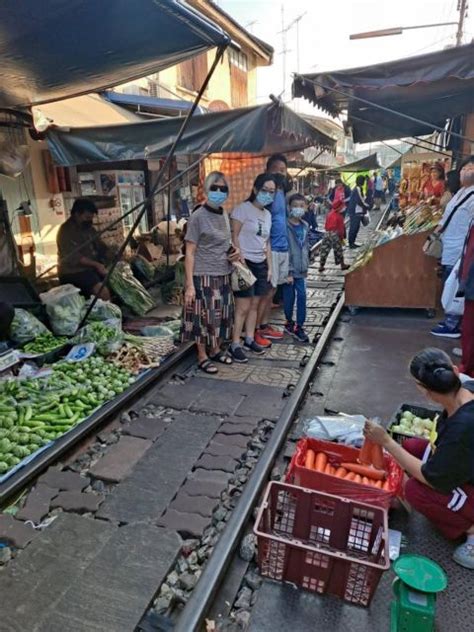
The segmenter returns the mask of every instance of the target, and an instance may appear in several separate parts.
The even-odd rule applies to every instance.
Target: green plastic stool
[[[445,572],[438,564],[423,556],[408,554],[398,558],[393,565],[393,569],[397,577],[394,581],[392,586],[395,598],[391,603],[391,632],[434,632],[435,617],[436,595],[447,587],[447,578]]]

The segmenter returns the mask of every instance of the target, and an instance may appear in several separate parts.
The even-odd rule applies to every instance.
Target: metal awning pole
[[[106,276],[103,280],[99,289],[98,294],[99,294],[108,282],[118,262],[121,258],[144,214],[151,204],[151,202],[172,160],[175,150],[183,135],[198,105],[203,94],[207,87],[212,76],[226,49],[226,45],[218,48],[212,65],[176,137],[166,157],[163,165],[158,175],[157,180],[152,190],[144,202],[142,208],[137,215],[130,229],[109,268]],[[97,301],[98,295],[95,295],[92,300],[81,321],[80,328],[86,322],[89,315]]]

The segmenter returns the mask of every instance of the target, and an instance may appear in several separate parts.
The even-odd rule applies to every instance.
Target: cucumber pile
[[[4,474],[42,446],[56,439],[89,416],[94,410],[126,389],[135,380],[129,372],[97,356],[93,356],[79,363],[62,362],[52,366],[52,373],[46,377],[10,380],[0,383],[0,475]]]

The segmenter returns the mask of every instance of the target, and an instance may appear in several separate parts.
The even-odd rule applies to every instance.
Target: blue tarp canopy
[[[1,0],[0,5],[0,108],[16,109],[97,91],[157,72],[216,46],[227,45],[230,41],[227,35],[197,12],[175,0],[40,0]]]
[[[117,105],[133,108],[138,113],[143,112],[145,113],[152,112],[175,115],[185,113],[191,109],[193,102],[189,101],[167,98],[161,98],[144,95],[127,94],[111,91],[105,91],[102,95],[106,100]],[[197,114],[203,113],[204,109],[199,105],[196,110]]]
[[[311,125],[280,102],[272,102],[266,105],[242,108],[193,116],[175,150],[176,154],[197,154],[239,152],[270,154],[276,152],[291,152],[310,146],[334,151],[336,141]],[[55,163],[66,166],[91,163],[161,157],[168,153],[183,123],[183,116],[173,118],[107,126],[72,128],[65,130],[50,128],[46,135],[49,148]]]

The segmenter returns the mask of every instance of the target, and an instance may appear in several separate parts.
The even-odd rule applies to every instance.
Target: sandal
[[[219,351],[218,353],[212,356],[210,356],[210,360],[221,363],[222,364],[228,365],[232,364],[232,359],[227,353],[223,351]]]
[[[208,357],[200,363],[198,364],[198,368],[202,371],[207,374],[217,374],[218,370]]]

